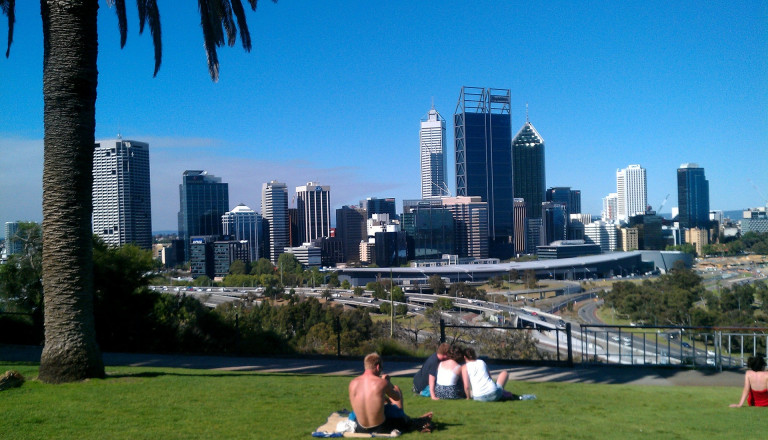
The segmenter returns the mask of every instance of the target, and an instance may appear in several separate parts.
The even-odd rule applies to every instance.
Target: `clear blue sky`
[[[261,1],[257,12],[248,14],[254,49],[246,54],[240,47],[220,49],[221,79],[213,84],[208,75],[196,3],[160,1],[164,58],[157,78],[152,79],[153,55],[149,33],[139,36],[135,2],[128,1],[129,33],[126,48],[120,51],[116,15],[102,0],[99,15],[100,49],[96,139],[122,137],[150,142],[154,231],[177,229],[178,187],[184,169],[205,169],[230,183],[230,205],[243,202],[259,211],[261,183],[275,179],[286,182],[290,188],[312,181],[330,185],[333,208],[371,197],[419,198],[418,127],[431,102],[448,121],[449,168],[453,169],[452,117],[462,85],[511,89],[513,132],[524,124],[526,102],[532,123],[546,140],[547,186],[569,186],[581,190],[583,211],[599,215],[603,196],[615,191],[615,170],[636,163],[647,169],[649,203],[655,207],[670,193],[664,212],[677,205],[676,170],[681,163],[694,162],[704,167],[710,185],[711,209],[733,210],[766,205],[755,186],[768,197],[768,5],[765,1],[725,2],[590,2],[590,8],[578,2],[550,2],[546,7],[518,1],[370,2]],[[10,59],[0,58],[0,220],[41,220],[42,135],[42,35],[38,1],[17,2],[17,22]],[[0,45],[5,48],[8,22],[0,20]],[[449,172],[449,187],[455,191],[453,171]]]

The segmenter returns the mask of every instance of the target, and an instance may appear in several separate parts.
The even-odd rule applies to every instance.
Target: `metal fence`
[[[518,328],[509,326],[487,325],[483,326],[447,323],[440,320],[440,341],[445,342],[449,340],[458,341],[471,345],[475,342],[457,332],[446,334],[447,329],[466,330],[470,333],[491,331],[528,332],[535,335],[538,350],[550,352],[541,363],[572,367],[576,363],[591,365],[664,366],[678,368],[693,368],[718,370],[745,367],[749,356],[765,356],[768,339],[768,328],[724,327],[635,326],[583,325],[573,330],[569,322],[563,328],[545,329]],[[538,362],[531,359],[505,357],[504,361],[527,362]]]
[[[749,356],[765,355],[766,345],[768,345],[768,328],[722,327],[635,326],[582,325],[574,343],[581,354],[581,362],[597,364],[654,365],[718,369],[729,368],[740,368],[746,365],[746,361]]]

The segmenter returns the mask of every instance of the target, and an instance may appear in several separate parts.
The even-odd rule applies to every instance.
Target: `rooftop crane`
[[[657,213],[661,213],[661,211],[663,207],[666,203],[671,194],[668,193],[663,201],[659,206]]]

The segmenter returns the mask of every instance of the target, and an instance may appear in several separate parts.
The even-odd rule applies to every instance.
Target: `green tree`
[[[243,275],[248,273],[247,267],[246,263],[241,260],[234,260],[230,265],[229,274],[238,275]]]
[[[281,254],[278,258],[277,268],[284,274],[289,273],[295,274],[299,274],[302,272],[302,268],[301,264],[298,260],[294,254],[286,252]]]
[[[428,278],[428,283],[434,294],[438,295],[443,294],[446,290],[446,286],[444,280],[438,275],[433,275]]]
[[[42,329],[43,319],[42,253],[42,229],[39,224],[30,222],[21,222],[14,236],[6,237],[6,245],[13,241],[21,242],[21,253],[9,255],[6,264],[0,265],[0,296],[4,301],[2,308],[12,312],[31,313],[34,328]]]
[[[349,280],[344,279],[341,283],[341,288],[347,290],[349,290],[351,287]]]
[[[256,261],[256,263],[252,265],[251,275],[255,275],[274,274],[274,267],[269,259],[261,258]]]
[[[536,276],[535,271],[534,271],[530,269],[524,271],[524,282],[527,288],[529,289],[533,289],[537,287],[537,280]]]
[[[96,342],[93,309],[93,247],[91,235],[92,193],[92,159],[95,131],[95,109],[98,75],[97,0],[41,0],[43,43],[44,158],[43,175],[43,246],[42,267],[45,302],[45,342],[39,368],[39,377],[42,382],[59,383],[104,376],[104,367],[100,351]],[[218,61],[216,48],[224,44],[234,45],[239,27],[243,48],[251,50],[250,36],[240,0],[198,0],[210,76],[215,82],[218,78]],[[155,0],[137,0],[139,13],[140,33],[148,23],[155,48],[155,75],[160,67],[162,49],[159,12]],[[8,18],[9,28],[7,58],[13,38],[15,0],[0,0],[0,9]],[[116,7],[122,46],[126,43],[127,24],[124,0],[108,1]],[[249,0],[252,9],[256,8],[256,0]]]

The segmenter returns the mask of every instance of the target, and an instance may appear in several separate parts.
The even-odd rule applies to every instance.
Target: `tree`
[[[530,269],[524,271],[524,282],[527,288],[529,289],[533,289],[537,287],[537,280],[536,276],[535,271],[534,271]]]
[[[251,275],[257,275],[274,274],[274,267],[271,262],[271,261],[265,258],[259,258],[253,266],[251,270]]]
[[[91,233],[92,193],[92,156],[95,139],[95,108],[98,77],[97,63],[98,47],[97,20],[98,0],[41,0],[43,40],[44,152],[43,187],[43,248],[42,267],[45,304],[45,343],[40,362],[39,377],[42,382],[59,383],[104,376],[104,364],[96,342],[93,309],[93,251]],[[247,52],[252,47],[241,0],[198,0],[209,73],[214,81],[218,80],[218,61],[216,49],[224,44],[235,45],[239,26],[242,45]],[[160,21],[156,0],[137,0],[141,32],[148,23],[155,48],[155,75],[159,69],[162,51]],[[13,38],[15,0],[0,0],[0,9],[9,19],[7,58]],[[122,46],[126,42],[127,24],[124,0],[107,0],[117,11]],[[248,0],[252,9],[256,9],[256,0]]]
[[[438,275],[433,275],[428,278],[428,283],[434,294],[438,295],[444,293],[446,289],[446,285],[442,278]]]
[[[248,273],[246,263],[241,260],[234,260],[230,265],[229,269],[229,273],[235,275],[243,275],[247,273]]]
[[[2,307],[11,311],[31,314],[33,327],[37,329],[42,329],[43,319],[42,253],[42,228],[38,223],[21,222],[14,236],[6,237],[6,246],[12,241],[17,241],[21,243],[21,253],[9,255],[6,264],[0,265],[0,296],[4,301]]]

